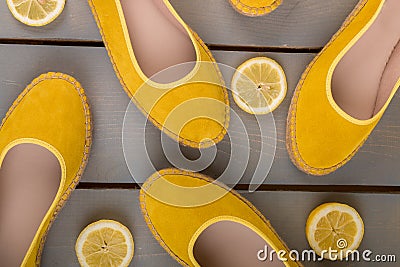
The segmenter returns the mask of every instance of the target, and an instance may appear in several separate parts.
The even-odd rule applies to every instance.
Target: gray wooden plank
[[[290,248],[300,251],[309,248],[305,234],[305,225],[308,214],[317,206],[326,202],[339,202],[349,204],[358,210],[365,223],[365,236],[358,251],[371,250],[374,256],[378,254],[396,255],[397,261],[400,256],[400,248],[398,244],[400,237],[400,195],[324,193],[290,192],[257,192],[252,194],[242,194],[247,198],[263,213]],[[50,230],[44,249],[42,261],[42,266],[57,266],[62,267],[79,266],[75,255],[74,248],[76,239],[82,229],[91,222],[101,219],[112,219],[122,222],[132,231],[135,242],[135,254],[131,266],[139,267],[179,266],[158,244],[149,231],[142,217],[139,207],[137,190],[76,190],[62,211]],[[357,262],[342,263],[322,261],[324,262],[305,262],[304,266],[379,266],[375,263]],[[398,266],[398,263],[385,263],[384,266]]]
[[[29,27],[16,20],[12,15],[7,6],[7,1],[0,1],[0,39],[35,39],[39,40],[46,39],[60,40],[58,39],[87,41],[94,40],[101,40],[101,37],[93,17],[87,1],[83,0],[68,0],[63,11],[57,19],[48,25],[41,27]]]
[[[321,47],[326,43],[354,7],[358,0],[310,0],[306,1],[300,0],[285,0],[277,10],[267,16],[255,18],[250,18],[237,13],[230,5],[227,0],[193,0],[189,1],[171,0],[171,2],[187,24],[197,31],[206,43],[224,45],[268,46]],[[59,39],[92,41],[101,39],[96,26],[89,7],[86,0],[68,1],[64,11],[58,19],[49,25],[41,28],[27,27],[14,19],[8,9],[5,1],[0,1],[0,38],[23,39]]]
[[[137,109],[133,109],[129,116],[125,148],[131,173],[126,164],[122,146],[122,133],[124,116],[129,102],[115,75],[104,48],[62,47],[14,45],[0,45],[0,56],[8,63],[0,65],[0,117],[3,117],[13,101],[32,79],[42,73],[49,71],[60,71],[74,76],[85,88],[92,108],[94,120],[94,142],[88,165],[82,180],[86,182],[133,182],[131,174],[135,177],[136,182],[141,183],[156,170],[172,166],[164,154],[171,150],[162,148],[160,131],[145,121],[144,117]],[[270,184],[284,184],[391,185],[399,186],[398,177],[400,166],[397,161],[400,156],[400,146],[398,138],[399,124],[398,116],[400,109],[397,95],[376,129],[365,145],[349,163],[341,169],[326,177],[311,177],[297,170],[289,160],[285,147],[285,130],[286,116],[292,94],[298,80],[305,67],[313,58],[313,54],[251,53],[243,52],[214,52],[217,60],[234,68],[246,59],[261,55],[269,56],[280,62],[286,71],[289,90],[286,99],[274,113],[277,137],[277,146],[274,161],[268,177],[263,183]],[[205,173],[215,178],[224,172],[231,158],[234,167],[225,173],[229,179],[222,181],[232,184],[241,171],[245,171],[240,183],[248,184],[256,169],[260,154],[267,159],[272,159],[271,151],[261,153],[260,146],[261,142],[259,129],[271,128],[271,118],[267,117],[259,127],[253,116],[241,111],[231,99],[231,106],[233,110],[246,125],[248,136],[237,131],[237,124],[231,123],[229,136],[236,135],[242,138],[239,142],[230,142],[228,136],[219,144],[215,160],[205,169]],[[246,153],[246,147],[240,145],[248,140],[250,145],[250,156],[247,167],[242,167],[243,161],[238,155]],[[221,65],[228,85],[234,69]],[[184,147],[183,154],[195,160],[198,151]],[[270,138],[263,138],[263,145],[271,145],[275,141],[272,130]],[[231,156],[231,144],[240,149]],[[172,156],[178,159],[178,154]],[[210,153],[211,149],[204,151]]]

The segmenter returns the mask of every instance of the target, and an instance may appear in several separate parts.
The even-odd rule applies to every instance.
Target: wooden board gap
[[[0,44],[21,45],[31,45],[50,46],[54,46],[71,47],[75,46],[82,47],[104,47],[104,43],[100,41],[94,41],[72,40],[56,40],[58,39],[50,40],[43,40],[23,39],[0,39]]]
[[[272,191],[282,191],[289,192],[287,191],[297,192],[314,192],[355,193],[378,194],[400,194],[400,186],[380,186],[358,185],[297,185],[295,184],[291,185],[269,184],[264,184],[257,187],[257,192]],[[136,190],[141,188],[141,184],[135,183],[107,183],[85,182],[81,182],[77,187],[77,189],[93,189],[97,190],[112,189],[123,189]],[[234,189],[238,191],[248,191],[249,184],[241,184],[234,186]]]

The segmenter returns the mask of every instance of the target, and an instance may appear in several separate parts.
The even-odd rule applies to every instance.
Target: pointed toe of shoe
[[[336,170],[345,164],[352,158],[368,137],[377,122],[373,122],[367,125],[357,125],[347,121],[336,113],[322,109],[323,111],[316,112],[313,117],[308,114],[314,112],[309,110],[305,113],[301,111],[294,115],[289,116],[289,120],[287,128],[287,146],[290,157],[295,165],[301,170],[309,174],[319,176],[328,174]]]
[[[229,121],[230,108],[227,102],[227,95],[220,85],[205,84],[200,82],[196,82],[189,84],[184,84],[167,91],[157,100],[155,105],[151,109],[148,118],[164,132],[173,139],[178,141],[184,145],[196,148],[202,148],[209,147],[219,142],[223,139],[227,132]]]
[[[0,133],[1,137],[0,142],[0,150],[13,141],[18,139],[29,138],[37,139],[43,141],[56,148],[64,158],[68,167],[75,169],[80,165],[81,157],[86,153],[84,148],[89,145],[88,142],[91,130],[90,111],[83,90],[78,82],[70,76],[59,73],[46,73],[36,78],[32,82],[24,91],[13,104],[3,122]]]

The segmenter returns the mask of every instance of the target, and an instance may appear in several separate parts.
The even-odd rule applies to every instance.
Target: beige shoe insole
[[[196,59],[196,53],[192,42],[187,32],[175,17],[171,13],[162,0],[120,0],[122,6],[134,53],[140,67],[144,74],[153,81],[161,83],[169,83],[180,79],[187,75],[194,67]],[[186,62],[182,67],[178,65]],[[163,72],[155,76],[158,72]],[[177,65],[177,67],[169,68]]]
[[[346,113],[355,118],[363,120],[369,119],[379,112],[387,100],[398,79],[400,78],[400,50],[399,46],[400,34],[400,0],[386,0],[383,8],[376,19],[370,27],[349,51],[345,55],[338,64],[334,72],[332,79],[332,94],[335,101]]]
[[[7,154],[2,164],[0,172],[0,266],[15,267],[20,266],[25,255],[46,213],[54,200],[60,184],[61,170],[58,159],[48,150],[40,146],[32,144],[21,144],[12,148]]]
[[[265,251],[265,245],[267,248],[268,258],[272,249],[259,235],[252,230],[242,224],[230,221],[222,221],[211,225],[202,232],[195,243],[193,251],[195,259],[201,266],[208,267],[259,267],[257,266],[282,267],[286,266],[277,258],[276,253],[273,253],[272,261],[268,259],[264,261],[258,259],[258,253],[261,249]],[[264,253],[259,255],[263,257]]]

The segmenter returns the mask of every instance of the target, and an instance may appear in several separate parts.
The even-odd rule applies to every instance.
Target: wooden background
[[[244,174],[236,188],[246,190],[260,157],[273,161],[271,170],[267,178],[254,194],[243,192],[264,214],[292,249],[308,249],[304,231],[305,221],[309,212],[322,202],[333,201],[347,203],[355,207],[365,220],[366,232],[361,248],[384,254],[395,254],[400,258],[400,215],[399,178],[400,168],[399,117],[400,111],[399,96],[395,97],[380,123],[359,153],[343,168],[326,177],[310,177],[297,170],[289,160],[285,147],[285,123],[291,96],[301,74],[307,65],[336,31],[358,1],[354,0],[286,0],[272,15],[256,18],[249,18],[239,14],[232,9],[227,0],[170,0],[178,13],[202,38],[209,46],[217,61],[223,65],[223,73],[228,85],[231,79],[232,70],[248,59],[257,56],[268,56],[278,61],[284,68],[288,81],[288,94],[284,102],[272,115],[276,126],[276,147],[275,158],[272,151],[261,151],[259,142],[264,142],[256,128],[271,126],[262,123],[257,125],[254,117],[244,113],[231,101],[233,109],[245,123],[249,133],[250,157]],[[13,101],[31,80],[42,73],[49,71],[57,71],[69,74],[81,82],[87,93],[93,111],[94,127],[94,139],[91,156],[82,181],[50,231],[42,261],[42,266],[78,266],[74,251],[74,243],[79,232],[88,224],[97,219],[108,218],[120,221],[128,226],[134,234],[136,252],[132,266],[179,266],[163,250],[152,237],[144,223],[138,207],[138,185],[150,175],[152,170],[172,166],[162,153],[159,131],[151,125],[145,125],[143,116],[133,108],[129,116],[135,119],[128,121],[133,130],[124,147],[128,152],[143,146],[143,139],[133,137],[136,133],[139,137],[145,129],[146,152],[151,160],[150,166],[141,154],[131,155],[136,161],[126,162],[123,152],[123,121],[129,102],[115,75],[87,2],[83,0],[68,0],[64,11],[59,18],[48,26],[37,28],[28,27],[15,20],[9,12],[5,1],[0,1],[0,116],[4,116]],[[226,167],[228,161],[239,162],[235,155],[230,155],[230,142],[228,138],[218,144],[217,159],[203,172],[216,179]],[[305,266],[378,266],[377,263],[319,263],[304,263]],[[198,151],[182,148],[184,154],[190,158],[195,157]],[[387,263],[381,266],[399,266],[395,263]],[[271,123],[272,116],[263,120]]]

